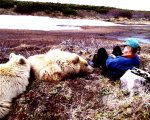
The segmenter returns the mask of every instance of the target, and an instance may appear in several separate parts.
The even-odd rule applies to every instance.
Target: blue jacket
[[[108,75],[111,79],[115,79],[114,80],[119,78],[129,69],[134,68],[132,67],[136,67],[138,68],[140,64],[140,60],[138,55],[135,55],[135,57],[129,58],[122,56],[118,56],[115,58],[114,58],[110,56],[107,58],[106,62],[106,66],[108,69]]]

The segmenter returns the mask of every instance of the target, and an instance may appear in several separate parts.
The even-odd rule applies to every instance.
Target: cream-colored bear
[[[16,55],[13,53],[11,53],[9,57],[9,61],[7,63],[1,64],[0,65],[0,118],[4,117],[9,111],[11,104],[13,98],[17,97],[17,96],[25,91],[27,86],[29,82],[30,70],[30,64],[25,57],[24,57],[20,55]]]
[[[93,69],[92,67],[88,65],[87,61],[78,55],[77,54],[64,51],[58,50],[60,49],[54,49],[56,50],[51,50],[45,54],[37,55],[32,56],[28,58],[29,61],[31,65],[31,67],[36,79],[39,80],[58,80],[62,80],[62,79],[71,77],[73,75],[81,73],[92,73]]]

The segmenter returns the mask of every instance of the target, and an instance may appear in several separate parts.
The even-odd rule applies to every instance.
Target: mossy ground
[[[73,120],[99,120],[103,119],[112,120],[121,120],[125,119],[130,120],[148,120],[150,117],[150,93],[141,91],[140,94],[135,95],[131,97],[131,96],[124,91],[120,91],[120,82],[111,82],[106,76],[102,75],[100,68],[95,68],[93,73],[88,75],[81,75],[70,78],[62,81],[52,82],[41,81],[30,79],[34,81],[28,86],[27,91],[21,95],[14,99],[12,108],[9,114],[4,118],[10,120],[51,120],[64,120],[68,119]],[[1,30],[0,34],[1,36],[0,50],[1,58],[1,63],[7,61],[9,53],[14,52],[17,54],[22,54],[26,57],[36,54],[45,53],[50,49],[59,48],[67,51],[74,52],[82,56],[87,60],[91,60],[95,52],[101,47],[105,47],[109,53],[116,44],[122,44],[124,41],[119,41],[115,39],[109,39],[105,37],[108,34],[114,35],[120,33],[129,31],[129,28],[107,27],[101,27],[94,31],[90,32],[90,28],[88,32],[86,30],[81,32],[77,31],[63,32],[58,31],[54,32],[34,31],[12,30]],[[149,45],[141,44],[142,49],[140,57],[141,57],[141,68],[148,68],[150,71]]]

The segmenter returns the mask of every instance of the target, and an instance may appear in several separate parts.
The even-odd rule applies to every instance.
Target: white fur
[[[31,65],[32,69],[33,72],[36,78],[36,79],[41,80],[61,80],[68,77],[71,77],[71,75],[76,74],[78,74],[82,72],[85,73],[91,73],[93,70],[93,68],[87,64],[87,61],[81,57],[74,53],[66,52],[67,51],[62,51],[58,49],[54,49],[56,50],[51,50],[49,51],[45,54],[39,55],[35,55],[28,58],[29,61]]]
[[[16,55],[13,53],[11,54],[10,55],[10,59],[7,63],[3,64],[0,64],[0,106],[1,104],[0,111],[0,118],[1,118],[6,115],[9,111],[9,107],[7,107],[11,105],[11,103],[12,99],[16,97],[24,91],[26,90],[26,86],[28,85],[29,81],[28,81],[30,73],[30,65],[24,57],[20,55]]]

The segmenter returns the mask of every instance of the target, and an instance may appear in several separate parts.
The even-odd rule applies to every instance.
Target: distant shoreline
[[[75,19],[88,19],[99,20],[117,23],[118,24],[141,25],[150,25],[150,11],[135,11],[131,10],[119,9],[111,7],[97,6],[82,5],[68,4],[52,3],[34,2],[30,2],[16,1],[6,0],[2,0],[0,6],[0,15],[22,15],[41,16],[47,16],[55,18],[62,18],[66,19],[70,18]]]
[[[134,3],[134,6],[133,6],[133,2],[131,0],[130,3],[133,7],[131,8],[131,7],[128,6],[123,4],[123,3],[127,3],[127,1],[121,1],[116,3],[118,3],[117,6],[111,2],[115,2],[114,1],[107,3],[103,2],[106,0],[96,1],[92,1],[91,3],[91,0],[85,0],[87,1],[83,0],[78,1],[72,0],[67,1],[61,0],[16,0],[19,1],[23,1],[38,2],[45,2],[43,3],[48,2],[56,3],[65,4],[70,4],[85,5],[98,6],[113,7],[120,9],[136,10],[146,11],[150,11],[150,9],[147,4],[149,3],[143,5],[142,2],[143,3],[144,1],[141,2],[141,4],[139,2],[138,4],[139,0],[136,5],[136,3]],[[136,7],[138,6],[138,10],[137,8],[133,8],[134,7],[137,6]],[[141,5],[142,4],[142,6],[143,6],[145,7],[141,8]],[[140,9],[139,7],[140,6]]]

